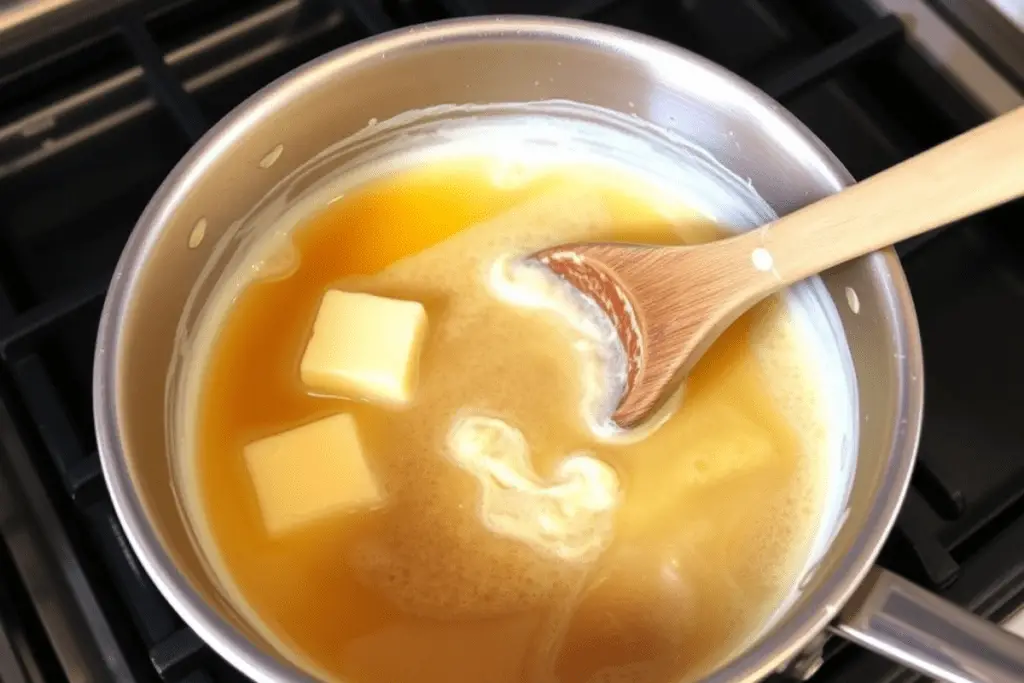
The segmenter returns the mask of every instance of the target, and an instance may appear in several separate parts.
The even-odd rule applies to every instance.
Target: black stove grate
[[[141,681],[233,681],[241,678],[207,648],[162,599],[131,553],[104,489],[92,430],[91,361],[99,311],[117,256],[146,201],[185,150],[234,105],[274,78],[328,50],[392,28],[432,19],[515,10],[591,19],[648,33],[700,52],[761,86],[814,130],[857,177],[864,177],[982,122],[987,117],[906,42],[901,21],[862,2],[591,0],[296,0],[260,1],[193,0],[171,3],[131,2],[75,28],[76,44],[43,53],[29,63],[0,54],[0,391],[18,429],[0,431],[0,451],[23,453],[46,487],[69,544],[65,567],[80,573],[113,632],[112,653]],[[1024,329],[1007,314],[1024,296],[1024,242],[1010,234],[1021,218],[1020,203],[899,247],[920,313],[929,368],[928,417],[913,488],[883,555],[883,563],[983,613],[1002,618],[1024,599],[1024,435],[1024,425],[1011,414],[1024,373],[1018,350]],[[914,681],[903,670],[852,647],[834,644],[818,681]],[[42,649],[60,650],[42,617]],[[986,361],[980,375],[958,359]],[[0,628],[0,679],[7,646]],[[65,661],[58,650],[41,656],[45,661]],[[63,667],[66,680],[85,680]]]

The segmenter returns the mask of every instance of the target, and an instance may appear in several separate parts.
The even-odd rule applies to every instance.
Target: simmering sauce
[[[801,358],[800,341],[784,306],[771,299],[735,323],[698,364],[663,424],[628,438],[594,429],[586,375],[595,368],[578,333],[554,312],[513,305],[496,294],[492,273],[501,259],[567,240],[596,239],[665,243],[706,241],[719,234],[714,224],[637,178],[595,166],[563,165],[532,173],[513,173],[488,158],[447,159],[390,173],[347,193],[293,231],[290,268],[247,286],[230,308],[203,364],[194,457],[199,506],[209,536],[202,541],[237,595],[288,650],[326,676],[353,683],[658,683],[697,678],[754,637],[797,580],[821,501],[822,399]],[[330,288],[422,302],[429,321],[415,397],[402,408],[310,394],[299,379],[299,365],[322,296]],[[367,460],[387,498],[372,510],[337,515],[285,535],[267,533],[242,451],[248,443],[339,412],[355,416]],[[584,480],[601,502],[570,509],[487,476],[487,462],[465,456],[457,440],[467,425],[493,429],[490,454],[545,491]]]

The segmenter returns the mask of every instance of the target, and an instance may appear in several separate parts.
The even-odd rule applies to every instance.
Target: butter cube
[[[343,512],[374,507],[383,502],[383,496],[365,460],[354,418],[348,414],[337,414],[252,443],[244,447],[244,456],[267,530],[272,537],[296,530],[305,525]]]
[[[304,384],[314,392],[389,403],[404,403],[410,400],[415,390],[422,344],[426,333],[427,321],[425,310],[420,303],[380,297],[368,294],[330,290],[323,297],[313,328],[313,333],[301,360],[300,375]]]

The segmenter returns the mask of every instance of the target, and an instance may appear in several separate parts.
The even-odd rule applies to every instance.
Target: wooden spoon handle
[[[1024,105],[968,132],[875,175],[859,183],[734,240],[744,258],[771,277],[763,279],[765,285],[773,279],[778,289],[838,264],[1024,195]]]

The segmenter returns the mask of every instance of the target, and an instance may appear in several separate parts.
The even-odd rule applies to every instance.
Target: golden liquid
[[[516,183],[494,184],[488,159],[462,159],[396,172],[350,192],[296,230],[293,242],[300,264],[291,275],[253,283],[237,298],[213,344],[202,384],[195,457],[201,513],[209,525],[211,545],[243,599],[281,640],[324,672],[351,683],[578,683],[612,681],[655,683],[696,678],[751,637],[794,583],[819,502],[817,397],[802,368],[784,310],[770,302],[740,320],[714,345],[689,378],[681,406],[660,429],[635,444],[598,440],[580,415],[580,369],[563,330],[549,318],[500,303],[487,293],[479,264],[500,254],[583,237],[651,242],[705,241],[717,234],[713,225],[675,204],[675,229],[652,204],[673,205],[636,179],[584,166],[553,169]],[[441,452],[452,419],[468,410],[500,417],[523,430],[537,471],[547,477],[566,454],[583,449],[614,468],[623,490],[609,547],[593,562],[568,562],[487,530],[478,517],[479,484]],[[330,285],[424,302],[431,325],[413,405],[400,410],[307,395],[298,378],[298,366],[321,296]],[[354,413],[365,449],[389,499],[384,509],[327,520],[278,539],[266,535],[242,454],[246,443],[342,410]]]

